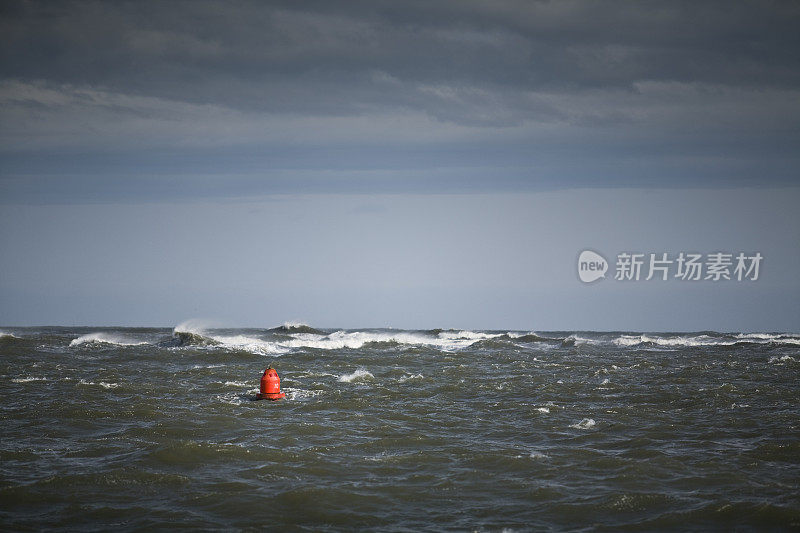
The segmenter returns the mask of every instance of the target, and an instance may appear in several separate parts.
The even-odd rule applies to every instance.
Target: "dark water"
[[[4,529],[134,530],[180,526],[187,529],[428,530],[788,530],[800,527],[800,336],[724,334],[529,333],[383,330],[316,332],[310,329],[200,331],[187,325],[177,337],[170,329],[5,329],[0,341],[0,378],[2,429],[0,440],[0,526]],[[278,369],[287,398],[281,402],[253,401],[261,373],[270,361]]]

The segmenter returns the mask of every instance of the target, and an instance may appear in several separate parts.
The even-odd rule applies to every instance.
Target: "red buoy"
[[[261,378],[260,385],[260,391],[257,395],[257,399],[261,399],[278,400],[285,397],[285,393],[280,391],[280,379],[275,369],[268,367],[264,372]]]

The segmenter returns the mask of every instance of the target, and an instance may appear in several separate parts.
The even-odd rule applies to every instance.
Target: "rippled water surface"
[[[186,325],[173,329],[5,328],[0,333],[0,378],[2,429],[0,436],[0,525],[4,529],[137,529],[176,526],[204,529],[417,530],[787,530],[800,528],[800,336],[787,334],[518,332],[359,330],[335,331],[292,326],[266,330],[202,330]],[[261,374],[269,363],[278,369],[287,399],[276,402],[254,400]]]

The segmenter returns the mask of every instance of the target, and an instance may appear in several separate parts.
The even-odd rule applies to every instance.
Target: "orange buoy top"
[[[257,395],[257,399],[264,399],[277,400],[285,397],[285,394],[280,391],[280,379],[275,369],[270,366],[265,370],[260,382],[260,391]]]

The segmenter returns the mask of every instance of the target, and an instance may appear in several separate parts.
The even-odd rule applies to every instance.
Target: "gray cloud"
[[[800,91],[800,7],[794,2],[475,2],[189,2],[5,2],[0,20],[0,178],[9,192],[20,176],[98,171],[133,176],[130,160],[191,160],[206,170],[234,161],[227,173],[275,175],[274,153],[333,153],[308,164],[304,155],[291,162],[284,155],[277,168],[324,168],[336,172],[366,168],[385,171],[416,167],[425,160],[432,175],[444,168],[514,168],[529,181],[610,184],[631,165],[662,164],[662,172],[642,171],[642,182],[683,179],[688,183],[735,169],[731,181],[768,160],[780,162],[778,170],[756,178],[781,184],[796,173]],[[151,167],[149,175],[173,173],[171,166]],[[403,163],[396,165],[391,154],[403,154]]]
[[[796,87],[800,76],[798,24],[800,11],[796,3],[592,2],[272,2],[232,2],[28,3],[8,4],[2,21],[2,71],[5,78],[42,79],[191,102],[223,104],[242,109],[342,114],[374,106],[417,106],[420,102],[408,96],[407,85],[461,87],[499,93],[505,91],[576,91],[589,88],[629,88],[642,81],[670,81],[765,87]],[[377,70],[400,82],[396,90],[374,78]]]

